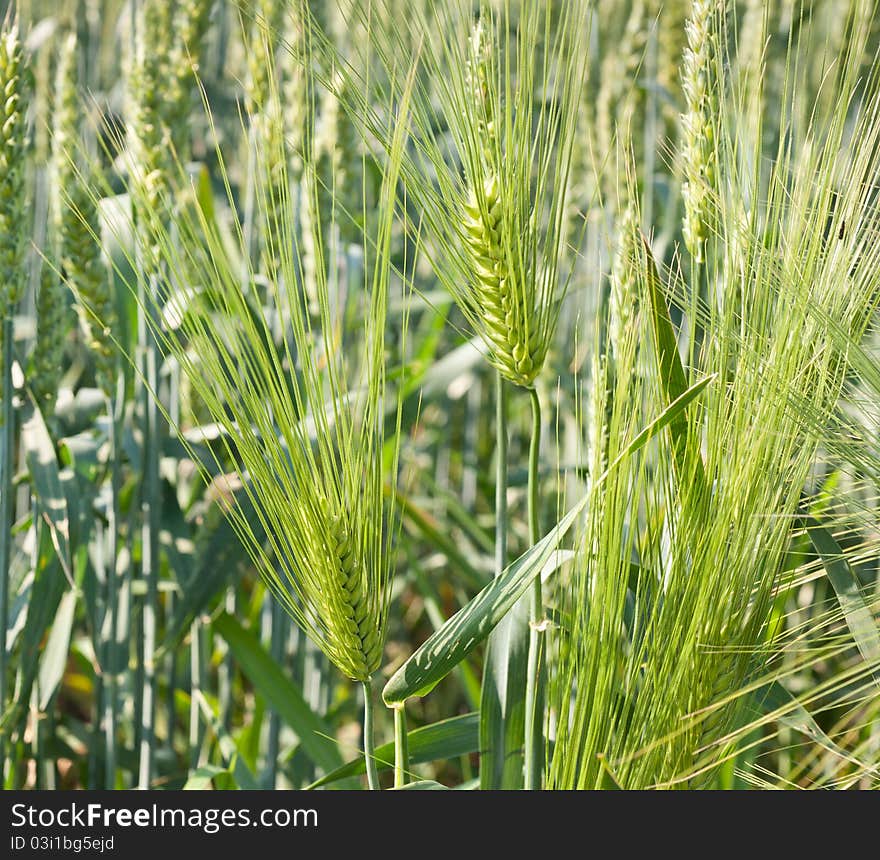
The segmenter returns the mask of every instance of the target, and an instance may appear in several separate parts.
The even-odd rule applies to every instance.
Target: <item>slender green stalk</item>
[[[394,777],[394,788],[406,786],[409,764],[407,726],[404,704],[393,707],[394,717],[395,756]]]
[[[480,783],[483,790],[520,789],[523,783],[524,680],[526,676],[528,637],[528,600],[524,599],[503,620],[489,638],[482,683],[480,709]],[[507,387],[503,375],[499,370],[496,380],[496,421],[495,576],[500,576],[507,564],[507,490],[508,478]]]
[[[503,374],[496,372],[497,391],[496,398],[496,481],[495,504],[496,525],[495,544],[495,576],[500,575],[506,567],[507,547],[507,479],[508,457],[507,408],[507,394]]]
[[[363,740],[365,760],[369,789],[378,791],[380,787],[375,755],[374,730],[374,706],[372,692],[372,682],[369,677],[362,681],[364,700]]]
[[[235,670],[235,666],[231,651],[227,647],[217,672],[218,696],[220,720],[225,729],[229,730],[232,711],[232,687]],[[227,590],[224,602],[224,611],[235,617],[237,600],[235,585],[233,583]]]
[[[265,789],[275,789],[278,773],[278,758],[280,751],[280,739],[281,723],[280,716],[273,710],[269,715],[266,745],[266,765],[264,777]],[[286,627],[284,622],[287,617],[279,601],[265,601],[264,605],[269,607],[269,649],[273,660],[278,665],[283,665]]]
[[[138,788],[147,789],[152,778],[152,768],[155,739],[155,666],[154,660],[158,606],[160,488],[159,483],[159,411],[154,394],[158,389],[158,350],[149,329],[150,323],[144,322],[142,341],[145,384],[142,390],[144,433],[144,485],[141,504],[142,524],[142,577],[146,587],[146,595],[143,607],[143,685],[139,755]],[[155,297],[158,293],[157,276],[151,275],[149,283],[151,302],[144,314],[153,312]]]
[[[532,587],[530,613],[529,649],[526,688],[525,740],[525,765],[524,786],[526,790],[540,790],[541,778],[543,767],[543,710],[542,670],[544,642],[542,622],[543,618],[542,587],[541,577],[537,577]],[[530,395],[533,423],[529,455],[528,490],[528,519],[530,544],[535,545],[539,539],[539,464],[541,425],[541,412],[540,401],[536,390],[531,388]]]
[[[111,492],[108,525],[108,546],[106,604],[106,627],[109,636],[105,665],[105,697],[104,701],[105,789],[113,789],[115,785],[117,717],[117,683],[120,664],[119,645],[121,639],[119,631],[119,610],[118,563],[120,515],[119,498],[121,483],[121,438],[124,409],[124,375],[120,372],[115,396],[108,399],[108,407],[110,435],[110,470]]]
[[[88,790],[99,790],[104,771],[100,765],[100,754],[102,746],[102,722],[106,693],[105,688],[106,644],[102,636],[106,615],[106,589],[108,577],[107,562],[105,551],[106,543],[103,523],[96,524],[96,545],[95,572],[98,583],[103,583],[93,607],[92,624],[95,642],[95,650],[99,660],[100,670],[95,672],[91,702],[91,741],[88,746],[87,786]]]
[[[13,483],[12,479],[14,434],[14,420],[11,366],[13,354],[13,323],[11,315],[7,315],[2,322],[2,393],[2,415],[0,419],[0,447],[2,451],[2,463],[0,467],[0,642],[6,642],[8,607],[8,584],[11,553],[10,549],[13,508],[12,503]],[[6,700],[7,653],[5,647],[0,647],[0,711],[5,710]],[[0,739],[0,764],[5,772],[5,751],[2,739]]]
[[[197,618],[190,627],[190,700],[189,731],[189,766],[191,771],[195,771],[199,767],[202,739],[202,726],[198,703],[201,695],[203,674],[203,647],[202,622]]]

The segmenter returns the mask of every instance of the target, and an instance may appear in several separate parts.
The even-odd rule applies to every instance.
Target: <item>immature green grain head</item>
[[[23,262],[30,234],[27,215],[30,208],[26,194],[27,130],[27,112],[32,88],[28,60],[16,26],[12,26],[0,32],[0,86],[2,90],[2,104],[0,108],[0,318],[11,314],[21,297],[25,279]]]
[[[580,42],[581,27],[575,16],[580,4],[563,2],[556,18],[540,4],[524,4],[514,20],[507,5],[497,13],[485,7],[465,40],[463,63],[452,52],[447,58],[450,83],[444,97],[444,118],[451,128],[463,169],[461,181],[441,190],[453,222],[460,225],[463,283],[450,285],[465,315],[489,346],[489,358],[507,380],[531,388],[544,363],[556,323],[558,304],[566,285],[561,262],[566,250],[562,240],[567,181],[577,123],[577,96],[585,76],[585,52]]]
[[[400,432],[393,397],[386,392],[386,309],[393,276],[391,259],[397,183],[406,125],[406,105],[394,116],[396,141],[386,159],[375,162],[382,188],[359,230],[365,256],[355,324],[346,324],[333,311],[334,297],[340,288],[335,271],[320,257],[316,266],[315,307],[309,309],[302,292],[304,229],[320,254],[324,246],[317,236],[323,212],[306,228],[301,224],[282,135],[269,135],[251,150],[255,177],[277,169],[277,182],[255,194],[255,223],[269,224],[274,264],[257,280],[251,267],[242,278],[244,230],[239,228],[237,255],[233,255],[213,216],[197,206],[180,205],[172,226],[153,219],[149,239],[167,276],[152,301],[176,322],[172,332],[150,315],[160,349],[176,358],[187,380],[223,433],[213,453],[192,450],[194,460],[208,471],[235,472],[242,487],[227,516],[275,598],[339,669],[350,678],[365,682],[380,664],[385,636],[393,545],[397,527],[393,503]],[[262,110],[280,116],[280,89],[270,82]],[[135,208],[148,202],[135,183]],[[215,156],[224,171],[225,154],[218,146]],[[313,176],[316,166],[307,159],[305,173]],[[230,190],[227,213],[236,211]]]
[[[145,174],[168,167],[172,153],[168,151],[171,138],[168,127],[170,103],[165,97],[167,84],[171,75],[171,44],[172,24],[171,5],[160,0],[145,0],[138,23],[139,39],[130,74],[128,97],[132,130],[134,134],[133,146],[142,163],[142,168]]]
[[[499,112],[493,66],[495,48],[488,24],[481,20],[475,24],[469,41],[465,73],[471,120],[475,126],[474,143],[477,147],[473,162],[466,167],[468,195],[462,210],[463,237],[472,268],[471,301],[480,315],[478,329],[490,347],[490,359],[507,379],[519,385],[530,388],[543,362],[547,346],[539,331],[533,284],[525,281],[535,273],[524,273],[521,262],[505,248],[512,217],[508,202],[502,192],[500,162],[504,156],[500,150],[497,125]]]
[[[193,104],[192,94],[206,35],[209,29],[211,13],[215,0],[183,0],[178,5],[174,21],[174,30],[169,36],[173,43],[168,55],[169,79],[165,94],[167,109],[167,121],[174,150],[182,161],[187,159],[189,148],[190,127],[188,122]]]
[[[67,289],[53,261],[44,259],[36,299],[36,337],[31,360],[31,368],[28,378],[30,388],[44,415],[51,414],[54,408],[64,365],[63,358],[66,340],[70,329],[71,310],[69,306]]]
[[[301,181],[303,165],[303,149],[312,136],[311,122],[313,118],[310,106],[310,94],[308,90],[308,77],[305,70],[308,60],[307,32],[304,23],[305,11],[302,0],[291,3],[284,21],[282,33],[285,49],[279,52],[276,58],[279,65],[281,82],[281,103],[283,107],[283,123],[285,136],[288,142],[291,181],[295,186]]]
[[[377,85],[386,95],[400,85],[399,57],[408,55],[410,44],[421,44],[422,73],[414,92],[414,140],[402,166],[406,195],[420,213],[436,276],[454,299],[468,323],[484,340],[489,361],[512,383],[531,389],[544,364],[574,260],[565,243],[571,159],[578,126],[578,107],[588,69],[585,0],[563,0],[559,3],[481,3],[477,17],[470,1],[454,0],[448,3],[412,7],[398,23],[375,34],[373,45],[388,67]],[[367,96],[368,135],[381,140],[381,114],[370,114]],[[349,90],[370,90],[375,81],[359,81]]]
[[[624,361],[628,333],[634,323],[633,318],[637,309],[638,294],[637,271],[640,262],[641,250],[641,242],[636,207],[632,199],[628,198],[618,216],[617,233],[617,243],[610,273],[609,317],[609,345],[615,362]]]
[[[159,0],[144,0],[137,20],[138,40],[131,62],[127,91],[127,106],[129,134],[127,170],[138,187],[138,196],[142,201],[136,225],[144,258],[141,265],[152,271],[157,266],[159,251],[149,240],[153,223],[165,219],[169,207],[168,192],[168,178],[179,155],[175,151],[172,129],[179,125],[181,91],[174,86],[177,76],[173,61],[174,18],[172,4]]]
[[[643,113],[646,88],[640,79],[648,40],[651,30],[650,13],[644,0],[633,0],[621,32],[614,43],[613,48],[605,51],[601,65],[599,86],[596,96],[596,134],[600,157],[612,152],[616,140],[639,141],[642,135],[638,124]],[[610,158],[607,163],[612,166],[616,163]],[[609,178],[614,181],[618,178],[612,174]]]
[[[82,103],[78,91],[76,35],[70,34],[64,42],[60,53],[56,82],[56,102],[53,115],[52,151],[55,192],[53,210],[53,220],[58,242],[58,255],[65,281],[73,292],[84,338],[94,356],[98,385],[109,394],[115,375],[116,354],[112,334],[115,323],[115,309],[110,286],[109,274],[100,243],[101,227],[96,192],[98,185],[93,179],[84,150],[81,132]],[[50,284],[44,287],[47,302],[53,288]]]
[[[716,150],[716,123],[718,115],[717,89],[714,83],[718,53],[718,34],[716,25],[719,5],[718,0],[694,0],[691,15],[686,24],[687,43],[681,71],[681,80],[687,108],[682,116],[682,163],[684,174],[682,190],[685,206],[683,233],[686,246],[696,262],[703,262],[705,242],[711,233],[714,219],[712,201],[716,178],[717,161]]]

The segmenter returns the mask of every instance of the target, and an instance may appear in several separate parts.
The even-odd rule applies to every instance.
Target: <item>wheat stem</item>
[[[363,689],[364,704],[363,736],[365,761],[369,790],[379,790],[380,786],[375,756],[374,731],[374,715],[375,709],[373,701],[372,680],[368,677],[361,681]]]
[[[541,678],[541,667],[544,641],[542,624],[543,614],[541,577],[536,577],[531,593],[529,646],[526,688],[525,739],[525,771],[524,786],[527,791],[541,789],[541,776],[543,768],[543,697]],[[529,389],[533,423],[529,454],[528,489],[528,518],[530,543],[533,547],[539,541],[539,464],[541,425],[541,411],[540,402],[536,389]]]
[[[513,716],[517,708],[511,697],[518,696],[520,704],[525,700],[521,683],[510,681],[523,675],[522,657],[526,650],[527,630],[522,613],[511,613],[489,637],[481,690],[480,713],[480,784],[482,790],[513,789],[522,785],[522,718]],[[495,506],[495,576],[501,575],[507,565],[508,405],[508,391],[503,374],[496,370],[496,483]]]
[[[12,504],[13,483],[12,478],[14,434],[13,423],[14,419],[11,365],[13,357],[13,322],[11,314],[5,314],[2,323],[2,406],[0,421],[2,456],[0,492],[0,642],[6,642],[8,607],[8,585],[10,561],[10,549],[13,511]],[[6,699],[7,652],[5,647],[0,647],[0,711],[5,711]],[[5,773],[5,746],[0,738],[0,765]]]
[[[395,759],[394,772],[394,788],[400,788],[406,784],[409,764],[407,726],[404,704],[393,707],[394,716]]]
[[[203,629],[202,622],[197,618],[190,627],[190,701],[188,751],[188,765],[191,773],[198,768],[200,761],[202,734],[202,724],[199,712],[198,700],[201,695],[204,673],[203,648]]]
[[[142,390],[143,403],[144,461],[144,488],[141,507],[142,519],[142,578],[146,586],[146,596],[143,607],[143,684],[141,718],[142,733],[140,742],[138,788],[147,789],[152,778],[153,750],[155,743],[155,653],[158,607],[160,501],[159,470],[160,444],[159,411],[154,393],[158,391],[158,349],[150,333],[152,323],[144,321],[144,327],[141,333],[142,355],[145,383]],[[153,314],[158,291],[158,277],[151,273],[147,284],[150,300],[142,315]]]
[[[264,776],[264,784],[267,789],[271,790],[275,789],[278,775],[278,759],[281,749],[280,739],[281,735],[281,722],[280,715],[274,711],[269,714],[266,748],[266,768]],[[279,665],[283,664],[286,627],[284,622],[287,617],[279,601],[274,600],[270,602],[269,633],[269,648],[272,659]]]
[[[496,407],[496,482],[495,505],[496,524],[495,545],[495,576],[499,576],[506,568],[507,560],[507,479],[508,457],[507,406],[507,393],[504,378],[500,372],[496,372],[497,384]]]
[[[124,415],[125,390],[124,373],[119,370],[115,395],[108,399],[111,493],[108,524],[109,540],[107,570],[106,609],[107,616],[105,623],[109,636],[105,668],[104,734],[105,754],[105,789],[115,788],[117,713],[117,683],[120,663],[119,598],[117,561],[119,548],[121,465],[122,424]]]

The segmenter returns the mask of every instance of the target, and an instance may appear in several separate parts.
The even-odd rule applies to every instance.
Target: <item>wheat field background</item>
[[[130,0],[25,0],[0,6],[0,396],[0,756],[4,788],[869,789],[880,786],[880,361],[876,311],[880,295],[880,14],[873,0]]]

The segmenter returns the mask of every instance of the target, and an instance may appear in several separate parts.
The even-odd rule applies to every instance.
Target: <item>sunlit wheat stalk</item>
[[[14,359],[13,318],[25,284],[24,260],[29,237],[26,190],[27,164],[27,112],[31,91],[31,77],[27,57],[15,22],[9,23],[8,16],[0,33],[0,84],[3,100],[0,116],[0,322],[2,328],[2,374],[0,381],[2,404],[0,411],[0,518],[0,642],[6,642],[8,611],[12,524],[14,513],[13,492],[14,446],[16,436],[12,368]],[[0,650],[0,712],[5,709],[7,701],[7,655],[5,645]],[[0,768],[5,779],[6,763],[5,744],[0,737]]]

